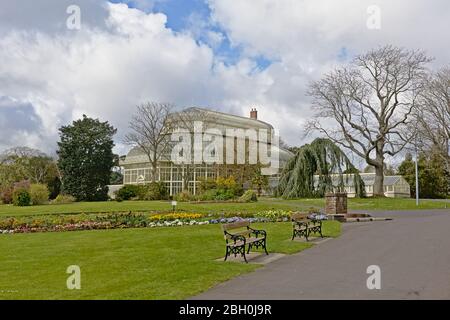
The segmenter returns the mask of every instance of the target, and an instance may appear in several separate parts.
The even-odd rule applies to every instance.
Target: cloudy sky
[[[116,152],[123,154],[128,150],[121,142],[135,105],[146,100],[172,102],[181,107],[200,106],[247,116],[251,107],[257,107],[260,119],[271,123],[280,130],[283,138],[291,145],[303,144],[303,124],[312,115],[306,94],[308,83],[335,67],[349,61],[354,55],[385,44],[390,44],[424,50],[435,59],[431,67],[450,64],[450,2],[446,0],[339,0],[115,0],[0,0],[0,150],[17,145],[26,145],[52,154],[55,150],[59,127],[85,114],[109,121],[118,128]],[[71,15],[66,8],[76,4],[81,10],[81,26],[79,30],[66,27]],[[379,28],[374,28],[373,4],[380,10]]]

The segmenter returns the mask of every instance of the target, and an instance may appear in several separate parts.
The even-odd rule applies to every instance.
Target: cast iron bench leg
[[[248,263],[247,258],[246,260],[245,247],[243,247],[242,254],[246,263]]]
[[[229,254],[228,246],[226,246],[226,252],[225,256],[224,261],[226,261]]]

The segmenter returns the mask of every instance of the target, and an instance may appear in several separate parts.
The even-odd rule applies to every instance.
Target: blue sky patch
[[[217,25],[210,22],[211,10],[205,0],[113,0],[109,0],[114,3],[124,3],[131,7],[140,9],[147,12],[164,13],[167,17],[167,27],[177,32],[190,32],[199,43],[205,43],[211,47],[217,58],[227,65],[232,65],[238,62],[242,56],[242,47],[238,45],[232,45],[225,31]],[[261,71],[271,65],[272,61],[262,56],[251,57],[257,64]],[[222,35],[222,41],[218,44],[212,43],[209,37],[209,32],[213,32]]]

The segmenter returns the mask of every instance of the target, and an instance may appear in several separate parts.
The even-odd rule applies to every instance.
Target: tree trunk
[[[153,162],[151,163],[152,167],[152,171],[151,169],[152,173],[151,180],[152,182],[156,182],[157,170],[157,162]]]
[[[384,195],[384,170],[383,165],[379,166],[375,166],[375,179],[373,189],[373,195],[375,196],[379,196],[383,197]]]
[[[379,145],[376,149],[376,156],[375,175],[375,179],[373,189],[373,195],[379,197],[384,197],[384,155],[382,149],[383,148]]]
[[[190,165],[185,165],[184,168],[183,176],[182,178],[183,182],[182,191],[187,192],[189,191],[189,187],[188,189],[189,184],[190,172],[191,168]]]

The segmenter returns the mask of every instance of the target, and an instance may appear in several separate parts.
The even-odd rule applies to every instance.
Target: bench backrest
[[[309,214],[307,213],[293,213],[291,216],[291,221],[299,222],[303,221],[307,222],[305,221],[311,220],[308,218]]]
[[[250,225],[249,221],[244,220],[236,222],[232,223],[224,224],[222,226],[223,231],[226,232],[224,236],[225,239],[229,239],[231,238],[230,234],[235,235],[241,235],[248,238],[251,232],[250,230],[244,229]],[[229,232],[233,230],[235,230],[235,232]]]
[[[246,220],[242,220],[242,221],[235,222],[233,223],[223,224],[222,227],[223,231],[228,231],[230,230],[244,228],[249,226],[250,224],[250,222]]]

